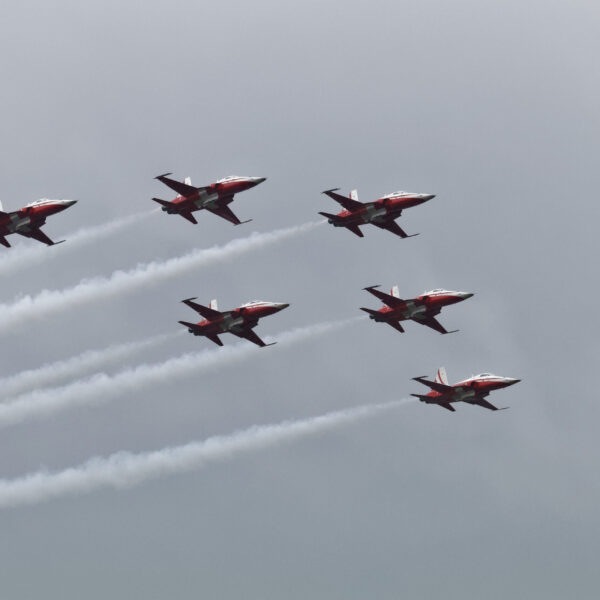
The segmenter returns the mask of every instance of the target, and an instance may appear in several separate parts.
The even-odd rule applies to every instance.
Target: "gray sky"
[[[483,370],[524,379],[492,400],[512,409],[498,414],[462,405],[455,414],[415,403],[303,439],[250,452],[125,490],[106,489],[0,512],[0,568],[4,597],[20,598],[328,598],[596,598],[600,485],[597,474],[597,423],[600,415],[594,381],[600,351],[596,301],[600,293],[597,264],[598,180],[600,10],[596,2],[278,2],[30,2],[3,8],[0,26],[3,74],[0,197],[7,211],[44,196],[80,199],[75,207],[48,222],[45,231],[54,238],[122,216],[152,209],[150,198],[170,195],[153,177],[168,170],[199,185],[230,174],[267,176],[262,186],[238,196],[233,210],[254,222],[239,228],[202,213],[198,225],[156,213],[99,243],[48,254],[48,261],[3,277],[0,302],[7,305],[20,295],[69,287],[84,279],[228,242],[234,238],[315,220],[317,211],[337,208],[320,190],[338,186],[366,200],[400,189],[438,194],[434,200],[403,214],[402,227],[421,236],[405,241],[367,227],[364,240],[326,226],[218,265],[191,269],[173,279],[40,318],[4,332],[0,377],[93,349],[173,331],[194,314],[178,302],[185,297],[218,298],[223,309],[255,298],[291,302],[291,308],[261,323],[257,332],[265,336],[312,323],[356,316],[359,306],[378,305],[361,288],[369,284],[397,285],[406,298],[436,286],[473,291],[474,298],[444,312],[442,323],[461,332],[447,337],[408,323],[405,336],[366,320],[287,348],[282,344],[206,373],[192,373],[110,399],[3,429],[0,439],[0,477],[13,478],[43,468],[58,470],[122,450],[144,452],[264,424],[401,398],[421,388],[409,378],[446,366],[452,382]],[[106,373],[210,347],[203,339],[181,336],[103,368]]]

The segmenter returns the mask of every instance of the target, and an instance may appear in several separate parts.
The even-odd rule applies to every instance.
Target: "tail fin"
[[[191,178],[192,177],[186,177],[184,181],[185,184],[190,186],[192,185]]]
[[[209,308],[213,310],[218,311],[218,304],[216,299],[212,299],[209,304]]]
[[[3,211],[3,207],[1,199],[0,202],[0,211]]]
[[[435,381],[444,385],[448,385],[448,380],[445,368],[441,366],[438,370]]]
[[[396,285],[392,287],[391,291],[391,295],[396,298],[399,298],[399,289],[397,285]]]
[[[351,191],[349,195],[350,199],[357,201],[358,201],[358,193],[356,189],[355,189]]]

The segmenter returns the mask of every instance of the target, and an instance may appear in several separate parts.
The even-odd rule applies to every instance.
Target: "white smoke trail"
[[[86,351],[70,358],[46,364],[34,369],[29,369],[0,379],[0,393],[5,398],[57,382],[63,379],[80,376],[93,369],[97,369],[120,360],[131,356],[148,348],[156,346],[172,339],[185,332],[183,330],[178,332],[154,336],[143,340],[112,345],[102,349]]]
[[[325,221],[319,221],[263,233],[254,233],[244,238],[238,238],[222,246],[214,246],[210,248],[196,250],[176,258],[139,265],[130,271],[116,271],[109,277],[100,277],[82,281],[73,287],[62,290],[45,290],[34,296],[25,296],[10,304],[0,304],[0,330],[12,327],[26,320],[69,309],[88,302],[101,300],[145,285],[154,284],[182,273],[192,268],[233,258],[250,250],[260,248],[313,229]]]
[[[169,447],[156,451],[135,454],[127,452],[119,452],[106,457],[95,457],[79,466],[56,472],[41,471],[10,480],[0,480],[0,508],[39,503],[56,497],[86,493],[102,487],[125,488],[134,486],[146,481],[174,473],[180,473],[200,468],[210,463],[231,459],[238,455],[267,448],[331,430],[400,406],[412,401],[410,398],[381,404],[368,405],[327,413],[321,416],[269,425],[256,426],[224,436],[217,436],[179,446]]]
[[[185,354],[157,364],[143,364],[110,376],[103,373],[95,375],[88,379],[77,381],[62,387],[36,391],[20,396],[5,404],[0,404],[0,427],[22,422],[31,418],[39,418],[75,406],[104,402],[122,393],[129,393],[188,375],[208,371],[222,365],[228,365],[248,357],[268,354],[269,350],[259,348],[255,345],[245,341],[238,344],[217,349]],[[276,337],[279,346],[289,346],[329,332],[365,318],[361,316],[346,320],[317,324],[284,332]]]
[[[72,249],[91,244],[109,236],[158,212],[159,208],[148,211],[142,212],[115,219],[97,226],[83,228],[65,237],[66,243],[54,246],[49,248],[42,244],[37,243],[33,244],[21,245],[3,253],[0,265],[0,276],[9,274],[21,269],[45,262],[49,259],[62,254]]]

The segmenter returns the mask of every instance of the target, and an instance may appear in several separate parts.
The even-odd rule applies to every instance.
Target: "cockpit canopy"
[[[236,180],[245,179],[247,179],[244,177],[235,175],[231,175],[224,178],[217,180],[216,184],[217,183],[223,183]]]

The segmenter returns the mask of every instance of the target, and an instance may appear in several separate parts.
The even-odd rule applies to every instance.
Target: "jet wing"
[[[345,227],[359,237],[364,237],[364,235],[360,229],[357,225],[346,225]]]
[[[373,221],[370,222],[378,227],[389,231],[403,238],[407,238],[416,236],[417,234],[408,235],[395,221],[392,220],[388,221],[381,222]]]
[[[243,222],[239,220],[239,219],[228,206],[224,205],[219,205],[215,206],[205,206],[206,210],[236,225],[249,222],[251,221],[251,219]]]
[[[34,239],[47,245],[50,246],[60,243],[65,240],[61,240],[60,242],[55,242],[48,237],[40,228],[31,228],[27,230],[22,229],[15,232],[25,237]]]
[[[431,316],[417,316],[412,317],[412,320],[421,324],[429,327],[442,334],[446,334],[455,332],[459,330],[448,331],[443,327],[441,323]]]
[[[221,312],[199,304],[192,301],[197,298],[190,298],[182,301],[182,302],[200,314],[200,315],[209,320],[214,320],[222,316]]]
[[[380,286],[370,286],[362,289],[367,291],[379,299],[389,307],[397,307],[402,305],[406,302],[401,299],[386,293],[380,291],[375,288]]]
[[[197,221],[192,212],[188,211],[182,211],[177,213],[178,214],[193,224],[197,224]]]
[[[155,178],[163,183],[175,191],[180,195],[185,197],[190,196],[197,193],[199,189],[204,189],[202,188],[198,188],[172,179],[167,176],[171,174],[166,172],[166,174],[158,176]]]
[[[493,411],[502,410],[503,410],[509,407],[499,408],[493,405],[482,397],[476,397],[468,401],[472,404],[475,404]]]
[[[387,321],[387,325],[388,324],[399,332],[404,333],[405,330],[404,329],[398,321]]]
[[[413,380],[415,380],[442,394],[446,394],[451,392],[455,389],[451,386],[428,380],[421,376],[422,377],[414,377]]]
[[[342,195],[335,193],[339,188],[334,188],[336,189],[327,190],[323,192],[335,201],[339,203],[344,209],[351,211],[355,211],[363,207],[365,205],[358,201]]]
[[[274,343],[267,344],[251,329],[237,330],[239,331],[230,330],[230,332],[237,336],[248,340],[261,347],[272,346]]]

